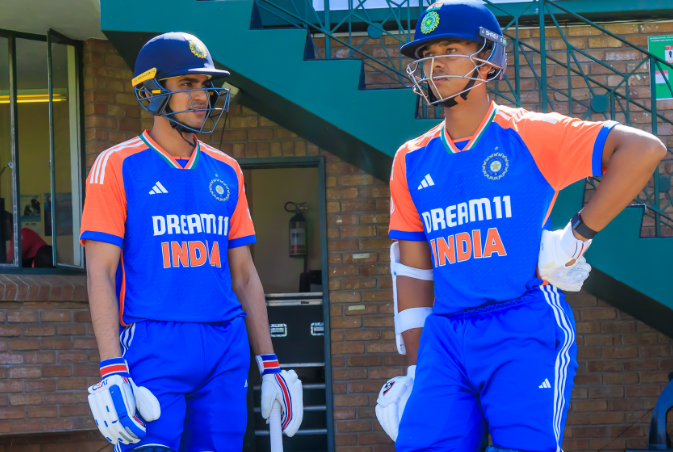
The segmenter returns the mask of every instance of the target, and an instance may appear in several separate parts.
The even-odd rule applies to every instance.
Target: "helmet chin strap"
[[[465,86],[462,93],[459,96],[464,100],[466,100],[468,95],[471,91],[471,90],[474,85],[479,74],[478,70],[476,67],[470,77],[472,77]],[[458,103],[454,97],[459,97],[455,96],[442,102],[438,103],[446,108],[451,108],[457,105]]]
[[[185,132],[192,132],[187,129],[184,125],[178,122],[174,121],[169,121],[172,128],[176,130],[184,141],[188,144],[194,149],[196,148],[196,140],[193,142],[191,142],[184,137],[183,134]],[[172,113],[172,109],[167,105],[165,109],[166,113]]]

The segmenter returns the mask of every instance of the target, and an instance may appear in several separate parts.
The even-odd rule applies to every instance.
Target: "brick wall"
[[[140,107],[137,101],[130,82],[134,75],[119,54],[109,42],[95,39],[90,39],[84,42],[83,58],[84,70],[85,131],[86,149],[86,167],[90,168],[98,154],[104,150],[138,135],[140,128]]]
[[[99,358],[91,324],[87,300],[85,276],[30,276],[0,275],[0,434],[59,431],[90,429],[95,427],[89,413],[86,388],[99,380],[98,364]]]

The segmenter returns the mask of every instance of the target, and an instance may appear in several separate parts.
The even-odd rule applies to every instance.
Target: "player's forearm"
[[[397,284],[398,298],[398,308],[400,312],[411,308],[432,307],[434,300],[434,281],[425,281],[403,276],[398,276]],[[415,328],[402,332],[405,346],[408,365],[415,365],[418,354],[418,349],[422,328]]]
[[[242,305],[242,309],[246,312],[246,326],[251,346],[256,355],[267,354],[274,354],[270,334],[268,318],[263,288],[257,273],[253,266],[253,269],[244,281],[239,281],[235,284],[234,289]]]
[[[659,139],[650,134],[632,129],[621,128],[610,133],[615,133],[616,147],[607,164],[607,169],[596,192],[581,214],[583,222],[590,228],[596,231],[600,231],[621,212],[624,208],[628,206],[648,182],[657,166],[666,154],[666,148]]]
[[[87,281],[90,309],[94,331],[97,342],[101,360],[104,360],[117,357],[121,357],[121,351],[119,339],[118,307],[115,290],[115,283],[114,274],[110,275],[108,271],[92,268],[87,264]]]

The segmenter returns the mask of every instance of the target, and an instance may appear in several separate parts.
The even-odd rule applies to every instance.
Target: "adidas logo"
[[[546,389],[551,388],[550,381],[549,383],[548,379],[545,379],[543,383],[540,386],[539,384],[539,388],[544,389]]]
[[[150,195],[162,193],[168,193],[168,192],[164,186],[158,181],[157,181],[155,185],[151,191],[149,193]]]
[[[435,185],[434,182],[431,177],[430,174],[427,174],[423,180],[422,180],[420,185],[418,186],[418,190],[421,190],[422,188],[426,188],[430,186],[434,186]]]

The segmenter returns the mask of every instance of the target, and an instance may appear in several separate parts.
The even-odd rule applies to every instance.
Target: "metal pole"
[[[51,201],[50,205],[51,225],[52,247],[52,254],[53,266],[56,267],[57,263],[56,223],[55,208],[55,188],[54,135],[53,93],[53,76],[52,53],[52,36],[50,30],[47,35],[47,48],[48,90],[49,102],[48,106],[49,118],[49,135],[50,157],[50,181]]]
[[[324,0],[324,26],[326,30],[324,34],[325,36],[325,58],[331,58],[331,45],[329,36],[331,35],[331,31],[330,8],[330,0]]]
[[[656,85],[655,62],[654,58],[649,58],[650,72],[651,105],[652,123],[652,134],[656,136],[658,135],[657,113],[656,94]],[[654,173],[653,201],[657,210],[654,211],[655,227],[655,236],[661,236],[661,220],[658,211],[660,207],[659,173],[659,167],[657,166]]]
[[[515,85],[516,95],[517,107],[521,107],[520,77],[519,44],[519,28],[518,17],[515,23],[515,41],[513,44],[514,48],[515,72]]]
[[[10,123],[11,145],[13,188],[13,202],[14,254],[16,267],[22,267],[20,223],[20,202],[19,157],[18,111],[17,100],[17,79],[16,50],[16,38],[10,35],[9,40],[9,87],[10,109]]]
[[[547,99],[547,85],[546,50],[545,27],[545,15],[544,11],[545,5],[545,0],[539,0],[539,12],[540,34],[540,44],[541,66],[540,99],[540,110],[544,113],[548,112]]]

